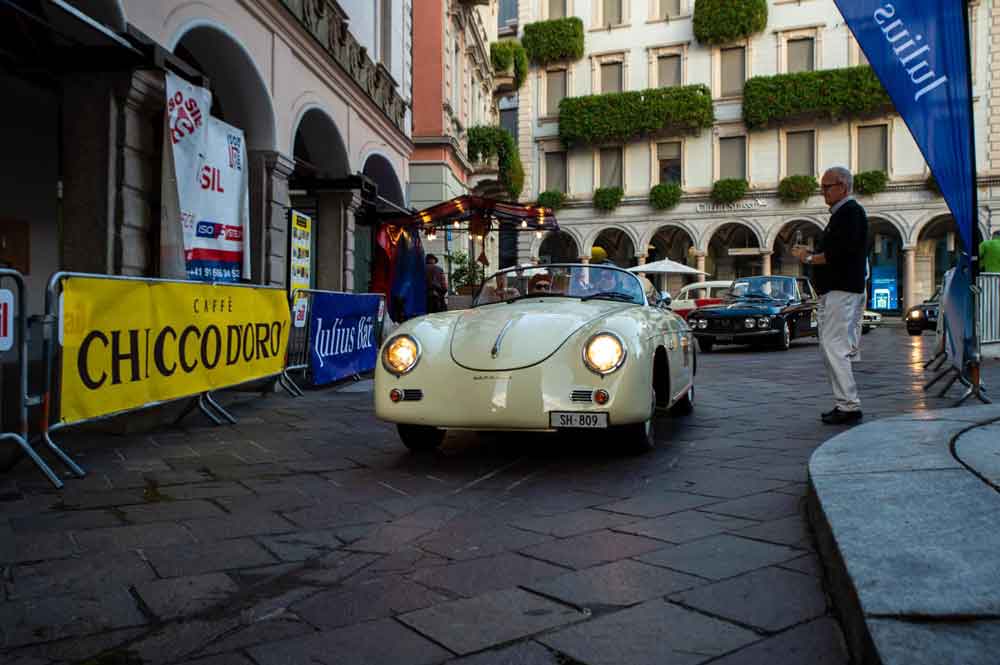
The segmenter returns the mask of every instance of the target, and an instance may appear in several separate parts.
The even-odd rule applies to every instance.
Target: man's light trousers
[[[856,383],[852,369],[852,363],[860,360],[860,345],[865,298],[865,294],[840,291],[832,291],[820,297],[817,311],[819,340],[822,354],[835,399],[835,406],[842,411],[858,411],[861,407]]]

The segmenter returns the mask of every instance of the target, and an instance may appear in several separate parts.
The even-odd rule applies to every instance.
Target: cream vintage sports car
[[[641,451],[653,447],[656,409],[668,409],[677,416],[693,410],[696,354],[688,325],[669,309],[669,301],[660,301],[653,285],[641,276],[610,266],[554,264],[506,269],[487,279],[470,309],[420,316],[401,325],[382,345],[375,373],[375,405],[377,417],[396,424],[401,440],[410,450],[425,451],[439,447],[447,430],[508,431],[616,430],[607,440]]]

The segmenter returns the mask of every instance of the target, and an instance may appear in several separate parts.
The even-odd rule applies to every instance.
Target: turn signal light
[[[597,390],[594,394],[594,400],[597,404],[602,405],[607,404],[610,399],[609,393],[605,390],[601,389],[602,390]]]
[[[389,398],[391,402],[396,403],[402,401],[404,396],[403,391],[396,389],[392,389],[389,394]]]

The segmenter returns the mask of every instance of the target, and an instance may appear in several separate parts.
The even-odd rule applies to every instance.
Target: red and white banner
[[[197,281],[237,282],[250,277],[249,234],[249,194],[245,137],[243,131],[209,115],[211,104],[211,92],[193,85],[168,72],[166,76],[167,102],[167,121],[164,156],[164,219],[161,243],[161,274],[165,277],[181,277]]]

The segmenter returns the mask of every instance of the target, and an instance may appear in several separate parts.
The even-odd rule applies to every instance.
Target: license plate
[[[558,412],[550,412],[550,427],[557,428],[574,428],[597,429],[604,429],[608,427],[608,413],[602,413]]]
[[[723,343],[732,342],[734,337],[730,336],[724,335],[722,336],[716,336],[715,339],[716,342]]]

